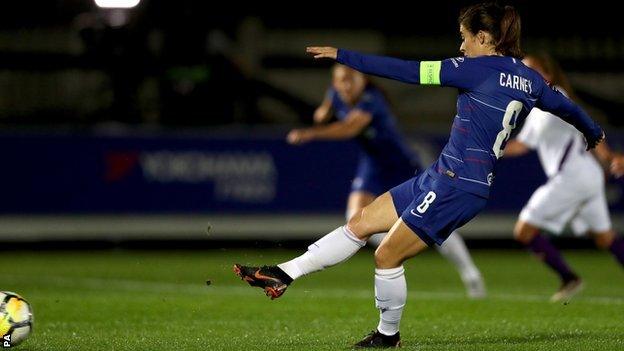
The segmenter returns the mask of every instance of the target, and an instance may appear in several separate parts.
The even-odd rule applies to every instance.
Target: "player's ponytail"
[[[505,6],[503,10],[503,15],[500,21],[500,36],[496,44],[496,50],[504,55],[521,58],[522,54],[520,46],[521,22],[520,17],[514,7],[510,6]]]
[[[458,22],[475,35],[481,30],[490,34],[493,40],[492,44],[497,52],[503,55],[520,58],[523,56],[520,45],[521,27],[521,22],[519,14],[513,6],[503,6],[496,3],[491,2],[472,5],[462,10],[458,19]]]

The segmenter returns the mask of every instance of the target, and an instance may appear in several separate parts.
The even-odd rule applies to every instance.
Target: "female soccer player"
[[[441,61],[407,61],[394,58],[360,54],[352,51],[330,47],[310,47],[306,50],[317,58],[330,58],[362,72],[415,84],[439,85],[458,88],[457,109],[449,139],[440,156],[426,171],[383,194],[352,217],[345,226],[339,227],[309,246],[306,253],[290,261],[274,266],[250,267],[235,265],[234,271],[251,285],[261,287],[272,299],[281,296],[292,281],[302,276],[337,264],[349,258],[363,246],[372,234],[390,230],[375,253],[375,300],[380,313],[378,328],[355,345],[362,347],[394,347],[400,344],[399,325],[407,294],[403,263],[429,246],[442,244],[451,232],[471,220],[485,207],[490,188],[494,179],[494,166],[503,153],[504,146],[513,128],[527,116],[529,111],[535,106],[554,113],[581,131],[585,137],[588,149],[594,148],[604,137],[602,129],[583,110],[557,91],[548,86],[538,73],[526,67],[520,60],[520,18],[514,7],[488,3],[471,5],[461,12],[458,20],[462,41],[460,50],[465,56]]]
[[[569,300],[572,296],[582,289],[582,280],[568,265],[559,252],[546,237],[540,234],[544,230],[558,234],[562,232],[566,224],[570,223],[573,231],[578,235],[589,233],[599,248],[610,250],[620,264],[624,265],[624,239],[616,237],[611,225],[605,193],[603,169],[596,158],[589,152],[585,151],[582,135],[553,114],[534,108],[526,119],[525,124],[517,137],[506,146],[505,152],[506,156],[518,156],[526,153],[531,149],[536,149],[543,168],[548,178],[548,182],[536,190],[521,212],[514,231],[515,238],[525,245],[558,274],[561,279],[561,288],[550,298],[553,302]],[[553,59],[546,55],[525,56],[524,63],[538,72],[548,81],[555,85],[570,97],[574,96],[572,89],[560,67]],[[612,173],[621,175],[622,156],[615,155],[603,142],[596,149],[596,155],[601,162],[610,166]]]
[[[363,74],[344,65],[336,64],[332,70],[332,84],[322,103],[315,112],[314,119],[317,126],[310,128],[293,130],[286,136],[289,143],[297,145],[320,139],[338,140],[343,139],[355,139],[360,149],[359,161],[348,202],[346,216],[347,221],[357,212],[371,203],[378,196],[409,179],[422,170],[418,157],[410,148],[399,131],[384,94]],[[473,262],[463,240],[458,233],[453,232],[441,246],[437,246],[439,252],[455,265],[466,287],[468,296],[472,298],[483,298],[486,293],[481,274]],[[386,233],[372,235],[367,241],[377,248]],[[338,121],[326,124],[334,114]]]

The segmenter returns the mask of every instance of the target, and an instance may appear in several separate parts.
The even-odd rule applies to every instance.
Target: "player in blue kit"
[[[398,129],[396,122],[382,91],[369,81],[365,75],[346,66],[337,64],[332,68],[332,84],[327,93],[324,100],[314,113],[314,120],[317,125],[311,128],[295,129],[289,133],[287,139],[289,143],[297,145],[314,140],[329,140],[354,139],[360,150],[356,175],[353,182],[346,217],[351,217],[350,213],[369,204],[379,195],[410,178],[421,170],[419,158],[411,149]],[[337,120],[327,124],[334,114]]]
[[[322,103],[314,112],[315,127],[293,130],[286,136],[289,143],[298,145],[314,140],[330,140],[355,139],[360,150],[358,164],[348,201],[346,215],[347,221],[361,209],[373,202],[375,198],[397,185],[411,178],[422,170],[417,154],[412,151],[398,129],[393,115],[383,92],[377,87],[363,74],[344,65],[336,64],[332,70],[332,83]],[[466,287],[468,296],[472,298],[485,298],[486,292],[481,274],[475,265],[460,235],[454,231],[443,244],[436,247],[440,253],[455,265]],[[370,237],[367,242],[374,247],[378,247],[386,233],[379,233]],[[338,120],[328,123],[334,114]]]
[[[234,265],[235,272],[251,285],[263,288],[268,295],[274,298],[281,296],[292,281],[302,276],[343,262],[357,252],[372,234],[390,230],[375,253],[375,301],[381,315],[378,327],[355,346],[362,347],[395,347],[400,345],[399,325],[407,294],[403,263],[429,246],[442,243],[450,233],[475,217],[485,206],[495,174],[494,168],[513,129],[523,121],[533,107],[548,111],[576,127],[584,136],[588,150],[593,148],[605,138],[602,129],[579,107],[545,82],[541,76],[521,62],[520,37],[520,17],[514,8],[493,3],[483,3],[470,6],[461,12],[458,20],[462,41],[460,49],[464,56],[440,61],[407,61],[394,58],[360,54],[352,51],[327,47],[310,47],[306,50],[317,58],[330,58],[362,72],[415,84],[437,85],[458,88],[457,109],[449,139],[440,156],[425,172],[383,194],[351,218],[345,226],[336,229],[309,246],[306,253],[290,261],[274,266],[252,267]]]

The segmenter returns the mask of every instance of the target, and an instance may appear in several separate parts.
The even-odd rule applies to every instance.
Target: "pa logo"
[[[9,334],[5,335],[4,335],[2,339],[2,347],[5,348],[10,348],[11,346],[11,335]]]

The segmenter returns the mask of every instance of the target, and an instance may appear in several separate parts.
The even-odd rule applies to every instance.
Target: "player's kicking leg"
[[[369,205],[357,212],[348,222],[345,226],[337,228],[312,244],[304,254],[292,260],[273,266],[252,267],[236,264],[233,269],[239,277],[253,286],[262,288],[268,296],[273,299],[281,296],[292,282],[302,276],[322,270],[345,261],[356,253],[360,248],[364,246],[369,236],[375,233],[388,231],[398,218],[390,193],[384,193]]]

